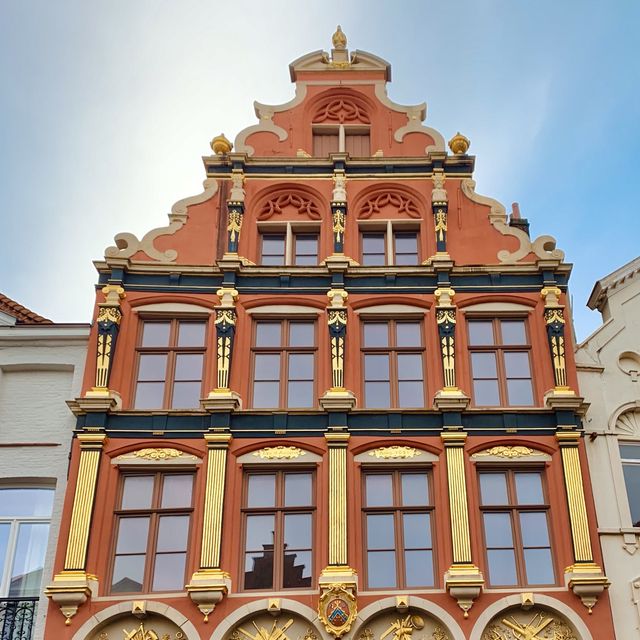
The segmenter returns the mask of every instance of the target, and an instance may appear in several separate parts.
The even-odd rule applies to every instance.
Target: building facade
[[[597,512],[600,540],[608,575],[611,580],[610,594],[617,637],[621,640],[631,640],[640,636],[640,555],[638,551],[640,530],[640,257],[632,261],[597,282],[587,304],[602,314],[603,324],[588,338],[577,346],[576,357],[580,387],[590,405],[585,418],[586,446],[591,472],[592,488]]]
[[[51,576],[65,492],[68,463],[74,420],[65,404],[65,399],[80,392],[90,325],[55,324],[0,294],[0,638],[11,640],[42,639],[48,602],[41,590]]]
[[[174,204],[168,225],[138,237],[122,233],[97,264],[99,276],[95,319],[82,394],[72,403],[77,419],[67,498],[54,576],[46,592],[51,597],[48,637],[81,639],[312,640],[347,637],[362,640],[495,640],[614,637],[584,454],[571,330],[564,306],[570,267],[550,236],[530,239],[527,222],[476,190],[468,139],[457,133],[447,147],[441,134],[424,124],[426,105],[401,106],[388,98],[389,63],[365,51],[348,52],[343,32],[335,31],[332,51],[309,53],[289,65],[296,96],[284,105],[255,104],[258,123],[238,133],[233,146],[223,135],[213,139],[202,193]]]

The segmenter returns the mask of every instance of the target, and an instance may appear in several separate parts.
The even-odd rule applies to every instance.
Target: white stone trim
[[[580,635],[579,640],[593,640],[593,637],[585,624],[573,609],[564,603],[552,597],[534,592],[535,604],[542,606],[555,611],[565,617],[575,628]],[[485,609],[478,618],[469,637],[469,640],[481,640],[481,636],[491,619],[503,610],[516,606],[521,606],[521,594],[513,594],[496,601]]]
[[[201,314],[205,313],[209,314],[213,314],[213,309],[204,306],[188,303],[166,302],[168,303],[154,303],[137,306],[132,309],[133,313],[146,312],[160,312],[165,314],[184,313]]]
[[[359,308],[353,311],[356,315],[379,314],[390,316],[413,314],[426,314],[430,311],[425,308],[412,305],[402,304],[382,304],[380,305],[372,305]]]
[[[470,312],[472,313],[481,312],[501,313],[518,312],[532,313],[533,308],[524,304],[509,302],[486,302],[484,303],[478,303],[463,307],[459,309],[463,314]]]
[[[73,636],[71,640],[85,640],[91,637],[91,634],[98,630],[98,627],[116,617],[123,617],[127,615],[132,615],[133,600],[120,603],[107,608],[100,611],[87,620],[78,630]],[[150,612],[166,618],[181,628],[188,640],[201,640],[195,626],[181,613],[176,609],[163,602],[150,600],[146,600],[146,610]],[[145,598],[137,598],[138,601]]]
[[[248,314],[246,315],[265,314],[286,316],[293,315],[306,315],[310,314],[321,315],[324,310],[309,306],[301,305],[261,305],[263,306],[253,307],[244,311]]]

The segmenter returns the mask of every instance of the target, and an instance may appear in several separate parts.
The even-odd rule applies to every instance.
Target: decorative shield
[[[335,584],[324,588],[320,598],[318,608],[319,616],[327,631],[336,638],[339,638],[349,631],[357,614],[356,600],[354,594],[342,584]]]

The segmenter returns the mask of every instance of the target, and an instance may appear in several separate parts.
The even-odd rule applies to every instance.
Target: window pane
[[[289,326],[289,345],[295,347],[312,347],[315,345],[314,324],[309,322],[291,322]]]
[[[395,551],[384,551],[382,552],[370,552],[367,554],[368,560],[368,586],[371,588],[396,587],[396,574]]]
[[[289,380],[313,380],[314,362],[314,358],[313,354],[290,354],[288,363],[289,367],[288,372],[288,376]]]
[[[275,475],[271,474],[253,474],[248,476],[247,507],[268,507],[275,506]]]
[[[390,408],[390,384],[387,382],[365,382],[365,399],[364,406],[367,408]]]
[[[285,234],[264,234],[262,237],[262,264],[269,265],[284,265],[285,249]]]
[[[279,383],[275,382],[254,382],[253,391],[253,408],[271,408],[279,406]]]
[[[190,516],[186,515],[180,516],[163,516],[159,517],[158,536],[156,550],[158,552],[184,552],[187,548]]]
[[[255,355],[255,367],[254,374],[255,380],[266,380],[270,381],[279,380],[280,374],[280,354],[266,354],[260,353]]]
[[[134,409],[154,409],[163,407],[164,389],[165,385],[164,382],[139,382],[136,387],[136,392],[134,404]]]
[[[274,542],[274,515],[248,515],[246,521],[247,526],[246,537],[246,549],[250,551],[272,550]]]
[[[365,354],[365,381],[389,381],[389,354]]]
[[[368,233],[362,235],[362,264],[365,266],[380,266],[385,264],[385,237],[384,233]]]
[[[531,381],[526,379],[522,380],[507,380],[507,386],[508,404],[512,406],[531,406],[533,403],[533,395]]]
[[[272,548],[259,554],[257,553],[245,554],[245,589],[270,589],[273,584],[273,553]]]
[[[517,584],[515,561],[514,552],[511,550],[502,549],[498,550],[488,550],[487,557],[489,568],[489,575],[491,586],[508,586]]]
[[[550,546],[548,531],[548,525],[546,512],[521,512],[519,515],[521,528],[522,542],[524,547],[545,547]]]
[[[418,257],[417,234],[414,232],[395,232],[394,237],[395,265],[414,265],[418,263]]]
[[[388,325],[385,323],[372,323],[368,322],[364,324],[364,347],[387,347],[389,343],[388,336]]]
[[[633,526],[640,526],[640,465],[626,464],[622,464],[625,482]]]
[[[204,354],[177,354],[176,359],[175,380],[186,381],[200,381],[202,378],[203,362]]]
[[[393,505],[392,475],[370,474],[365,476],[366,480],[366,505],[370,507],[381,506],[389,506]]]
[[[43,567],[49,532],[49,524],[41,523],[36,524],[26,523],[20,523],[18,530],[18,535],[9,587],[9,597],[34,597],[39,595],[42,578]]]
[[[509,503],[507,493],[506,476],[501,473],[482,473],[480,476],[480,484],[482,503],[484,505],[505,505]]]
[[[499,389],[497,380],[474,380],[473,384],[474,394],[474,400],[476,405],[495,406],[500,406]]]
[[[475,352],[471,354],[472,371],[474,379],[488,379],[497,378],[496,354],[492,352]]]
[[[51,515],[54,495],[54,489],[44,488],[9,488],[7,489],[0,489],[0,516],[18,517],[23,516],[41,516],[48,517]]]
[[[116,549],[116,554],[133,553],[146,553],[149,522],[149,517],[133,517],[131,518],[119,518],[118,539]]]
[[[179,324],[178,343],[177,343],[179,347],[201,347],[205,345],[205,336],[206,324],[203,322],[199,323],[189,322],[182,322]]]
[[[285,552],[284,557],[283,588],[307,587],[311,587],[312,555],[310,551],[296,551],[294,552]]]
[[[294,263],[297,265],[313,265],[317,264],[318,246],[318,234],[296,234],[295,239],[295,258]]]
[[[142,347],[165,347],[169,345],[170,327],[170,322],[146,322],[143,324]]]
[[[543,495],[542,482],[540,473],[527,473],[517,472],[515,476],[516,492],[518,504],[526,505],[527,504],[544,504],[545,502]]]
[[[165,475],[164,478],[161,504],[162,508],[190,507],[192,503],[193,475]]]
[[[367,549],[371,550],[380,549],[395,549],[394,518],[392,514],[367,514]]]
[[[551,549],[525,549],[524,553],[526,573],[526,582],[530,585],[553,584],[555,581],[551,553]]]
[[[264,347],[281,346],[281,327],[280,323],[266,322],[258,322],[256,326],[256,347]]]
[[[8,523],[0,523],[0,579],[4,574],[4,566],[6,561],[7,553],[8,542],[10,531],[11,525]]]
[[[513,539],[510,513],[484,513],[483,518],[485,530],[485,538],[487,547],[492,548],[496,547],[509,548],[513,548]]]
[[[178,382],[174,383],[171,408],[176,409],[196,409],[200,407],[201,387],[201,381],[195,382]]]
[[[314,406],[313,387],[313,381],[308,382],[289,382],[287,393],[287,407],[296,408],[310,408]]]
[[[491,345],[495,344],[493,333],[493,326],[491,321],[472,321],[468,323],[469,337],[469,344],[474,346],[487,345]]]
[[[185,573],[186,553],[157,554],[155,558],[154,576],[152,586],[153,591],[185,591]]]
[[[284,548],[293,550],[298,549],[311,549],[312,545],[312,518],[311,514],[288,514],[284,516]]]
[[[167,354],[141,354],[139,358],[139,362],[138,381],[164,381],[166,377],[166,372]]]
[[[397,358],[398,370],[398,380],[410,380],[414,381],[418,380],[422,380],[423,376],[422,365],[422,356],[418,354],[398,354]]]
[[[285,476],[285,491],[284,506],[308,506],[313,504],[312,497],[312,474],[288,473]]]
[[[528,344],[525,328],[525,322],[522,320],[502,320],[501,322],[502,344],[509,345],[523,345]]]
[[[431,540],[431,534],[430,515],[427,513],[418,514],[412,513],[403,515],[403,525],[404,545],[405,549],[423,549],[432,547]]]
[[[426,550],[415,551],[405,551],[405,566],[406,578],[405,582],[407,587],[430,587],[434,586],[433,556],[432,551]]]
[[[114,564],[111,591],[112,593],[135,592],[142,592],[142,586],[144,573],[145,555],[130,555],[128,556],[116,556]]]
[[[429,505],[429,487],[427,474],[415,473],[403,473],[401,477],[402,493],[402,503],[404,506]]]
[[[528,353],[524,352],[505,352],[504,354],[505,370],[507,378],[530,378],[530,370]]]
[[[628,444],[619,444],[620,452],[621,459],[640,460],[640,445]],[[0,496],[2,495],[0,491]],[[1,497],[0,502],[1,504]]]
[[[399,391],[398,406],[404,408],[416,408],[424,406],[424,397],[423,382],[411,382],[401,381],[399,384]]]
[[[422,346],[421,327],[420,323],[416,322],[404,322],[396,324],[396,345],[399,347],[418,347]]]
[[[125,476],[121,506],[122,509],[146,509],[151,508],[154,483],[154,476]]]

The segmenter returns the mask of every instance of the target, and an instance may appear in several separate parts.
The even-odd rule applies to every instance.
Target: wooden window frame
[[[256,410],[285,408],[290,409],[301,409],[312,410],[316,408],[318,392],[318,342],[317,317],[306,314],[292,315],[288,318],[269,316],[253,316],[251,347],[250,383],[250,406],[253,407],[255,394],[254,390],[255,378],[255,355],[260,353],[269,354],[278,354],[280,359],[279,397],[277,406],[271,407],[260,407]],[[312,396],[315,401],[313,405],[308,407],[295,407],[288,404],[287,388],[289,383],[288,354],[312,354],[314,359],[313,372],[313,389]],[[288,327],[293,323],[304,323],[313,325],[314,345],[310,347],[292,347],[288,345],[289,337]],[[256,347],[257,327],[259,323],[280,323],[281,339],[280,346]]]
[[[361,472],[362,517],[363,563],[365,585],[368,590],[376,591],[380,590],[413,589],[437,589],[438,564],[437,559],[437,526],[435,526],[435,513],[433,475],[433,470],[431,466],[425,467],[408,466],[404,467],[363,466]],[[394,523],[394,544],[396,571],[396,586],[374,587],[369,587],[368,564],[368,543],[367,514],[392,514]],[[402,516],[408,513],[429,514],[431,531],[431,547],[417,550],[425,550],[430,549],[432,557],[433,573],[431,585],[416,586],[406,587],[405,545]],[[428,479],[428,505],[402,506],[402,474],[425,474]],[[392,475],[392,488],[393,504],[389,506],[367,506],[366,477],[375,475]]]
[[[316,539],[317,504],[316,493],[317,489],[316,468],[307,466],[286,464],[284,468],[268,465],[248,466],[243,469],[242,488],[241,526],[242,528],[239,576],[241,576],[241,590],[248,593],[253,593],[261,591],[315,590],[315,576],[316,554],[314,546]],[[271,587],[253,589],[245,587],[245,568],[247,549],[247,517],[252,515],[274,515],[274,537],[273,570]],[[310,549],[311,565],[310,569],[311,577],[310,587],[284,587],[284,518],[286,514],[311,514],[311,545]],[[253,475],[275,475],[275,505],[263,507],[247,507],[249,478]],[[284,502],[285,492],[285,478],[286,474],[311,474],[311,505],[303,506],[285,506]]]
[[[114,595],[161,593],[173,593],[174,591],[152,591],[160,517],[167,515],[182,516],[186,515],[190,518],[185,553],[185,569],[184,584],[189,566],[189,550],[191,545],[194,522],[195,471],[178,469],[165,470],[153,469],[140,469],[120,473],[119,484],[116,497],[117,508],[114,510],[113,531],[108,572],[108,593]],[[142,588],[141,592],[112,591],[112,586],[119,532],[119,524],[122,519],[148,516],[149,524],[145,554],[145,563]],[[189,475],[192,479],[191,504],[187,507],[161,508],[161,502],[165,476]],[[153,476],[153,490],[150,508],[122,509],[122,500],[124,492],[125,478],[136,477]],[[141,555],[139,554],[119,554],[124,555]]]
[[[361,382],[362,386],[362,408],[367,409],[366,400],[365,355],[370,354],[389,354],[389,369],[390,405],[386,408],[379,407],[374,409],[384,410],[391,409],[423,409],[427,407],[427,397],[426,350],[425,332],[423,318],[412,315],[402,316],[390,318],[373,315],[360,317],[360,357],[362,376]],[[420,354],[422,365],[423,407],[403,407],[399,405],[399,386],[397,356],[403,354]],[[400,347],[396,346],[397,333],[394,327],[404,323],[416,323],[420,326],[421,346],[417,347]],[[364,333],[366,324],[386,324],[388,333],[388,347],[366,347]]]
[[[286,221],[287,222],[263,223],[258,223],[258,230],[259,243],[258,252],[258,264],[262,266],[263,246],[263,237],[266,235],[284,235],[284,252],[282,264],[276,265],[263,265],[269,267],[311,267],[319,265],[321,252],[321,227],[315,222],[308,222]],[[317,243],[316,260],[313,265],[301,265],[297,264],[296,244],[297,236],[303,236],[306,235],[313,235],[317,237]]]
[[[164,385],[163,397],[161,405],[155,408],[137,409],[142,411],[163,410],[196,410],[201,407],[181,408],[172,408],[175,379],[176,359],[177,354],[203,354],[203,365],[200,383],[200,395],[202,396],[207,366],[208,339],[209,329],[209,318],[205,316],[173,316],[169,318],[165,316],[144,316],[140,318],[136,343],[136,355],[131,402],[132,409],[137,410],[135,405],[140,369],[140,356],[144,354],[159,355],[167,355],[167,362],[163,381]],[[142,343],[145,324],[170,324],[169,339],[167,346],[142,347]],[[204,324],[205,329],[203,345],[199,347],[192,346],[184,347],[179,347],[177,343],[180,324]]]
[[[362,266],[367,267],[395,266],[400,267],[413,267],[421,264],[421,255],[420,238],[421,226],[419,221],[391,220],[387,220],[359,222],[359,254]],[[399,234],[414,234],[416,239],[416,260],[415,264],[396,265],[396,236]],[[364,241],[364,234],[382,234],[384,246],[384,260],[383,265],[369,265],[365,264]]]
[[[482,539],[487,571],[487,586],[497,588],[519,588],[523,587],[540,588],[553,587],[558,585],[558,573],[554,556],[554,544],[550,522],[551,506],[549,502],[549,488],[547,484],[545,468],[539,464],[528,465],[524,464],[510,466],[498,463],[482,465],[477,467],[478,490],[478,498],[481,516]],[[540,512],[545,511],[547,526],[547,530],[551,560],[551,569],[555,580],[548,584],[529,584],[526,579],[526,566],[524,554],[523,538],[520,523],[519,514],[525,512]],[[515,567],[517,583],[513,585],[492,584],[488,553],[487,538],[484,523],[484,513],[508,513],[510,518],[514,548]],[[508,505],[483,505],[480,481],[481,474],[496,474],[500,473],[506,475]],[[517,504],[515,477],[517,473],[536,473],[540,475],[544,504]],[[532,549],[545,547],[527,547]]]
[[[369,155],[361,156],[351,156],[354,157],[371,157],[371,126],[368,124],[356,124],[322,123],[322,124],[312,124],[312,138],[311,143],[312,155],[315,157],[326,157],[325,155],[319,156],[316,155],[316,144],[315,137],[323,135],[331,135],[338,138],[338,148],[334,151],[329,151],[327,155],[334,153],[347,153],[347,136],[361,136],[368,135],[369,141]]]
[[[469,373],[471,381],[472,401],[473,405],[477,407],[535,407],[537,403],[537,393],[533,365],[531,335],[528,316],[522,315],[487,315],[475,314],[466,317],[466,329],[467,349],[469,357]],[[475,397],[474,376],[471,355],[476,352],[491,353],[496,353],[496,370],[500,403],[496,405],[477,404]],[[508,402],[507,379],[527,379],[525,378],[507,378],[503,354],[508,352],[526,352],[528,357],[532,399],[531,405],[524,405],[512,404]],[[506,345],[502,342],[501,325],[502,321],[522,321],[524,327],[527,343],[523,345]],[[471,345],[470,324],[477,321],[491,322],[494,342],[492,345]]]

